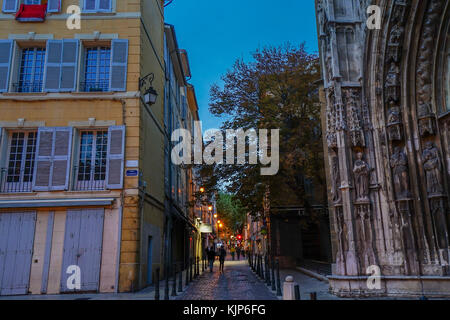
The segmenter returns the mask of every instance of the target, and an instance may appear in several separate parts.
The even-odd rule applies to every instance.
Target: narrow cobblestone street
[[[231,261],[228,259],[225,263],[224,274],[219,273],[219,264],[217,260],[214,266],[213,273],[208,271],[201,275],[198,280],[191,285],[186,291],[177,298],[177,300],[277,300],[277,298],[251,271],[246,260],[236,261]]]

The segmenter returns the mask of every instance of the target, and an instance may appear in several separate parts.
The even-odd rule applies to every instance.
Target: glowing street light
[[[208,205],[208,210],[211,211],[213,211],[213,207],[211,204],[209,207]]]
[[[203,187],[201,187],[200,190],[201,193],[204,193],[205,192],[205,188]]]

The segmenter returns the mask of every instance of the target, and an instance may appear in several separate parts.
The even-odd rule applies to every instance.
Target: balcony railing
[[[90,179],[87,179],[87,177],[83,177],[83,175],[79,175],[78,168],[79,167],[75,166],[73,172],[74,170],[74,181],[72,189],[74,191],[102,191],[106,189],[106,183],[105,179],[98,179],[101,178],[105,178],[103,173],[103,177],[101,176],[97,176],[96,178],[96,174],[92,172],[89,175]]]
[[[81,82],[80,85],[80,91],[83,92],[108,92],[109,90],[109,81],[103,81],[97,82],[90,81],[86,82]]]
[[[43,90],[43,81],[21,81],[17,83],[13,83],[13,92],[30,93],[38,92],[42,92]]]
[[[32,172],[22,170],[18,172],[18,171],[8,173],[8,169],[4,168],[1,168],[0,175],[0,193],[26,193],[32,191]]]

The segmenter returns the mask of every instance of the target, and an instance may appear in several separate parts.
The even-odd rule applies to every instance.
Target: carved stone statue
[[[357,155],[357,159],[354,166],[353,172],[355,176],[355,180],[357,201],[369,201],[369,176],[371,171],[369,166],[363,159],[363,153],[358,151]]]
[[[442,179],[442,168],[441,164],[438,150],[434,142],[427,142],[425,149],[422,156],[424,169],[426,173],[427,191],[429,195],[443,195],[444,191]]]
[[[399,76],[400,72],[399,68],[396,64],[395,62],[391,62],[391,64],[388,72],[386,78],[386,86],[397,86],[400,84],[399,81]]]
[[[332,186],[333,202],[336,203],[340,202],[341,198],[340,187],[341,186],[340,179],[340,175],[338,157],[333,157],[332,160],[332,177],[333,181]]]
[[[394,182],[394,186],[397,199],[405,199],[410,198],[411,194],[410,193],[410,184],[408,168],[408,160],[406,154],[403,152],[401,147],[396,147],[394,153],[391,158],[390,163],[392,170],[393,168]]]
[[[404,29],[402,26],[397,24],[397,25],[394,26],[391,31],[389,41],[390,44],[399,44],[401,36],[402,36]]]
[[[393,101],[390,101],[390,107],[388,117],[388,132],[389,140],[392,141],[398,141],[402,140],[401,118],[401,114],[400,109],[399,107],[395,105]]]

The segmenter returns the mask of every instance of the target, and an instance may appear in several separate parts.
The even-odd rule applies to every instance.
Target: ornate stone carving
[[[327,133],[326,131],[327,141],[328,147],[333,149],[337,148],[336,125],[336,113],[334,105],[334,89],[335,88],[332,87],[328,88],[328,93],[327,95],[328,97],[326,114],[327,124]]]
[[[442,196],[444,193],[443,179],[442,172],[442,167],[438,150],[436,146],[433,142],[427,142],[422,156],[423,160],[423,166],[426,173],[427,192],[429,196]]]
[[[341,192],[340,188],[341,184],[340,180],[339,161],[337,156],[332,157],[332,173],[331,171],[332,179],[332,187],[333,203],[337,204],[337,203],[341,202]]]
[[[347,107],[348,121],[349,128],[350,132],[350,136],[352,143],[352,147],[365,147],[365,140],[364,133],[361,127],[360,112],[361,106],[359,93],[357,89],[344,89],[345,98],[345,102]]]
[[[390,141],[400,141],[403,139],[402,130],[402,122],[400,109],[391,99],[390,103],[390,107],[388,113],[388,120],[387,127],[388,137]]]
[[[390,162],[391,168],[393,169],[394,183],[394,187],[397,199],[408,199],[411,197],[410,188],[410,183],[408,167],[408,160],[406,154],[403,152],[401,147],[396,147],[394,153],[391,157]]]
[[[363,159],[363,153],[359,151],[356,155],[357,160],[355,162],[353,171],[355,180],[356,198],[356,202],[366,202],[370,201],[369,198],[369,184],[370,174],[371,170],[369,166]]]
[[[416,72],[416,86],[418,98],[418,105],[419,127],[421,136],[423,137],[427,135],[435,135],[435,130],[434,117],[431,106],[432,102],[432,63],[434,51],[435,36],[439,20],[439,16],[445,1],[439,0],[431,0],[426,12],[421,35]]]

